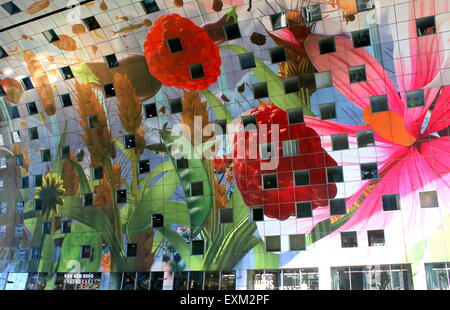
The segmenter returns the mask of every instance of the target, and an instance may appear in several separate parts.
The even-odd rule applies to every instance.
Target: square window
[[[183,111],[182,106],[182,100],[179,98],[175,99],[173,99],[169,100],[169,103],[171,111],[172,114],[179,113],[181,113]]]
[[[34,86],[30,78],[31,77],[26,77],[21,80],[23,86],[25,90],[29,90],[34,88]]]
[[[377,163],[362,163],[364,164],[360,164],[361,174],[361,179],[364,180],[375,179],[379,177],[378,174],[378,172]]]
[[[193,80],[200,79],[205,77],[204,73],[203,66],[200,62],[199,64],[190,65],[189,68],[192,81]]]
[[[40,257],[40,248],[38,247],[33,247],[32,250],[31,259],[39,259]]]
[[[19,155],[15,155],[15,161],[17,166],[19,166],[23,165],[24,161],[24,158],[22,154],[17,154]]]
[[[42,199],[35,199],[34,202],[34,210],[37,211],[41,211],[43,208],[43,204]]]
[[[317,89],[319,89],[333,87],[331,71],[325,71],[323,72],[319,72],[314,74],[315,84]]]
[[[203,182],[192,182],[191,184],[190,182],[191,197],[195,196],[199,196],[203,195]]]
[[[150,164],[149,160],[140,160],[139,163],[139,171],[141,174],[150,172]]]
[[[91,246],[89,245],[81,245],[80,248],[80,258],[84,259],[86,258],[90,258],[91,256]]]
[[[392,194],[388,195],[383,195],[382,198],[382,202],[383,210],[386,211],[391,211],[400,210],[400,198],[398,194]]]
[[[271,62],[275,64],[275,63],[284,62],[288,59],[287,58],[285,50],[283,46],[278,46],[270,49],[269,51],[271,59]]]
[[[127,135],[124,137],[125,143],[125,147],[126,149],[135,148],[136,145],[135,140],[135,136],[133,135]]]
[[[373,9],[374,7],[373,0],[356,0],[357,7],[357,11],[360,12]]]
[[[71,98],[69,94],[64,94],[60,96],[62,97],[61,98],[63,107],[67,107],[72,106],[72,102]]]
[[[344,182],[343,167],[341,166],[335,166],[333,167],[327,167],[327,183],[337,183]]]
[[[25,206],[25,202],[23,201],[17,201],[16,206],[16,213],[23,213],[24,211]]]
[[[203,255],[204,253],[204,246],[205,248],[204,240],[192,240],[191,243],[191,255]]]
[[[347,213],[346,208],[346,200],[342,198],[343,199],[333,199],[329,201],[330,203],[330,215],[333,216],[344,215]]]
[[[63,222],[62,220],[61,229],[63,234],[66,234],[71,232],[71,226],[72,222],[69,220],[64,220]]]
[[[70,146],[63,146],[61,150],[61,158],[64,159],[69,159],[70,157]]]
[[[103,167],[99,166],[100,167],[93,167],[93,178],[94,180],[98,180],[103,178]]]
[[[340,133],[342,134],[337,134],[331,135],[331,137],[332,147],[333,151],[349,149],[348,134],[346,133]]]
[[[5,58],[9,56],[7,52],[1,47],[0,48],[0,59],[3,58]],[[1,91],[0,94],[2,95],[4,94],[1,94]]]
[[[335,103],[327,103],[325,104],[319,104],[319,108],[320,112],[321,120],[324,120],[333,119],[337,117]]]
[[[2,5],[3,9],[4,9],[11,15],[17,14],[17,13],[21,12],[21,10],[18,6],[13,3],[13,1],[10,1],[3,4]]]
[[[51,29],[44,31],[43,34],[46,39],[49,43],[52,43],[60,40],[60,39],[56,33],[53,29]]]
[[[171,39],[166,40],[167,45],[171,54],[183,51],[183,47],[180,38],[176,37]]]
[[[246,115],[241,117],[242,122],[245,131],[254,130],[258,129],[257,128],[257,126],[256,115]]]
[[[115,89],[114,90],[114,86],[111,82],[111,84],[107,84],[103,86],[103,88],[105,93],[105,97],[108,98],[116,96]]]
[[[35,175],[35,187],[39,187],[42,186],[42,182],[43,178],[42,175]]]
[[[237,23],[232,23],[234,24],[230,24],[223,26],[224,31],[226,38],[228,41],[236,39],[241,37],[239,26]]]
[[[23,236],[24,225],[22,224],[16,224],[15,227],[15,236],[20,238],[21,237]]]
[[[352,36],[353,44],[354,48],[358,48],[363,47],[370,46],[371,44],[370,32],[369,29],[363,29],[365,30],[361,30],[352,32]]]
[[[98,124],[97,115],[91,115],[87,117],[87,120],[89,128],[92,128],[90,129],[97,127]]]
[[[266,245],[266,252],[280,251],[281,249],[281,240],[280,236],[267,236],[265,237]]]
[[[298,251],[305,250],[306,248],[306,239],[304,234],[299,234],[295,235],[289,235],[289,239],[290,249],[292,251]]]
[[[0,169],[3,169],[7,167],[7,162],[6,157],[0,157]]]
[[[38,110],[36,105],[35,102],[29,102],[31,103],[27,103],[27,107],[29,114],[29,115],[33,115],[38,113]]]
[[[289,124],[292,124],[303,123],[304,121],[303,111],[302,108],[294,108],[296,109],[291,109],[287,110],[288,114],[288,118]]]
[[[50,234],[51,232],[52,223],[50,222],[44,222],[42,225],[42,233],[45,234]]]
[[[83,195],[83,206],[92,206],[93,204],[93,195],[92,193],[88,193]]]
[[[263,180],[263,188],[266,189],[274,189],[278,187],[277,179],[277,175],[275,174],[267,174],[262,176]]]
[[[146,14],[148,14],[156,12],[160,10],[155,0],[144,0],[140,2]]]
[[[46,150],[42,150],[42,162],[47,162],[51,161],[51,156],[50,149],[44,149]]]
[[[5,238],[6,236],[6,225],[0,225],[0,238]]]
[[[164,215],[162,214],[152,214],[152,227],[155,228],[163,227],[164,225]]]
[[[71,66],[67,66],[60,68],[61,73],[64,78],[64,80],[66,80],[74,78],[74,75],[70,67]]]
[[[272,23],[272,29],[275,30],[281,29],[287,27],[287,17],[285,13],[277,13],[270,15],[271,25]]]
[[[116,202],[119,203],[126,203],[127,201],[127,191],[125,190],[120,190],[116,191]]]
[[[177,160],[176,161],[176,168],[177,170],[181,169],[185,169],[189,168],[189,160],[185,158],[181,158]]]
[[[7,203],[5,202],[0,202],[0,214],[7,214],[8,210]]]
[[[137,255],[137,243],[128,243],[127,246],[127,251],[126,253],[127,257],[136,257]]]
[[[19,143],[21,142],[20,135],[20,131],[13,131],[11,134],[13,142],[14,143]]]
[[[437,193],[436,191],[428,191],[426,192],[420,192],[419,194],[421,207],[424,208],[435,208],[439,207]]]
[[[366,65],[361,65],[363,66],[359,66],[349,67],[349,71],[350,83],[356,83],[363,82],[367,81],[365,66]]]
[[[254,222],[259,221],[263,221],[264,219],[264,211],[262,207],[251,207],[250,209],[249,207],[250,215],[250,221]]]
[[[224,224],[233,223],[233,208],[222,208],[220,209],[219,210],[219,219],[221,224]]]
[[[157,112],[156,105],[155,103],[152,103],[144,105],[145,112],[146,116],[146,118],[156,117],[157,116]]]
[[[341,232],[341,244],[343,248],[353,247],[357,247],[358,246],[357,239],[357,233],[355,232]]]
[[[101,28],[96,19],[94,16],[89,16],[91,17],[83,18],[82,21],[85,25],[88,30],[91,31]]]
[[[285,95],[286,94],[300,92],[299,80],[297,76],[294,77],[288,78],[283,79],[283,83]]]
[[[12,106],[10,109],[10,115],[11,119],[13,119],[20,118],[20,114],[17,106]]]
[[[290,140],[286,141],[283,141],[282,144],[283,157],[294,156],[299,155],[299,147],[298,140]]]
[[[312,5],[311,5],[303,7],[303,14],[305,21],[305,22],[309,23],[310,22],[314,22],[318,21],[322,19],[321,8],[320,4],[314,4]]]
[[[410,91],[406,92],[407,106],[409,108],[413,108],[418,107],[425,106],[424,94],[423,90],[417,90],[413,91]]]
[[[303,186],[310,185],[310,177],[309,170],[302,170],[298,171],[295,171],[294,174],[295,186]]]
[[[241,54],[238,56],[240,64],[242,70],[256,67],[256,63],[255,58],[253,52],[249,52],[247,53]]]
[[[106,64],[107,62],[108,68],[112,68],[120,66],[117,58],[115,54],[111,54],[109,55],[104,56],[104,57]]]
[[[296,217],[299,218],[311,218],[313,214],[312,213],[312,203],[310,202],[298,202],[300,203],[296,203]]]
[[[383,112],[388,111],[388,99],[387,95],[381,95],[379,96],[371,96],[370,98],[371,112],[374,113]]]
[[[416,23],[417,33],[418,37],[436,33],[436,25],[435,16],[429,16],[422,18],[416,19]]]
[[[368,245],[371,246],[383,246],[385,245],[385,241],[384,230],[369,230],[371,231],[367,231],[368,237]]]
[[[367,130],[369,131],[361,131],[357,132],[357,139],[358,147],[360,148],[374,146],[375,144],[374,136],[374,132],[371,130]]]
[[[269,96],[267,85],[266,81],[262,83],[257,83],[252,85],[253,90],[254,94],[254,99],[256,99],[265,98]]]
[[[326,37],[318,39],[318,43],[320,52],[320,54],[324,54],[336,52],[335,41],[334,37]]]

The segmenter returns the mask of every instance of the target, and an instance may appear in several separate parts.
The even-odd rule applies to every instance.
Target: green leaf
[[[155,236],[153,240],[152,246],[151,253],[155,254],[156,257],[157,252],[159,249],[164,240],[164,235],[160,232],[158,231]]]
[[[213,110],[218,120],[226,119],[229,124],[233,119],[232,115],[222,102],[210,91],[207,89],[199,92],[205,97],[205,98],[208,102]]]
[[[62,147],[66,145],[67,129],[67,120],[64,127],[63,133],[60,138],[59,146],[58,147],[56,157],[54,162],[52,171],[55,173],[58,173],[56,174],[61,175],[62,171],[62,164],[61,153]]]
[[[143,188],[147,187],[151,180],[155,177],[161,173],[169,171],[174,169],[173,163],[170,161],[165,161],[163,162],[153,169],[151,171],[147,177],[141,180],[140,179],[140,184],[142,188]]]
[[[38,272],[51,272],[53,271],[54,259],[55,251],[53,239],[51,234],[47,234],[49,235],[45,235],[43,244],[42,245],[40,258]]]
[[[67,159],[76,169],[77,170],[78,180],[80,187],[80,194],[83,194],[92,193],[89,182],[85,174],[84,170],[78,162],[74,161],[71,159]]]
[[[93,72],[89,67],[90,66],[86,63],[82,63],[81,65],[77,66],[71,66],[71,69],[74,75],[78,78],[85,83],[99,83],[99,79]]]
[[[121,140],[120,140],[115,137],[113,137],[113,140],[117,146],[118,146],[122,153],[126,155],[126,157],[130,160],[132,160],[132,152],[134,152],[134,149],[126,149],[124,145]]]
[[[265,249],[265,245],[262,239],[259,239],[259,241],[257,245],[256,245],[254,249],[255,267],[257,269],[275,269],[280,267],[279,260],[279,255],[275,253],[266,252]]]

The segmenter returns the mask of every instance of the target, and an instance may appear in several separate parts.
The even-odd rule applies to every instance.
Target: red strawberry
[[[177,14],[170,14],[159,17],[151,27],[144,45],[144,53],[151,73],[166,86],[174,86],[178,88],[194,90],[204,90],[210,85],[216,82],[220,74],[221,59],[218,47],[214,43],[205,30],[195,25],[192,21]],[[197,64],[201,64],[203,69],[204,77],[192,80],[189,67]],[[178,38],[181,42],[182,50],[171,54],[167,40]]]
[[[264,214],[269,217],[284,220],[296,214],[295,202],[311,201],[313,208],[328,205],[328,200],[336,197],[337,189],[335,184],[327,184],[326,167],[337,166],[336,161],[322,148],[320,137],[313,129],[308,127],[303,123],[289,124],[287,112],[273,105],[268,105],[250,110],[249,115],[256,115],[256,121],[258,125],[267,124],[268,131],[267,136],[267,143],[272,142],[270,129],[272,124],[278,124],[280,129],[278,145],[273,145],[278,149],[279,163],[277,168],[272,171],[261,170],[261,163],[269,160],[260,159],[260,152],[258,146],[257,159],[250,159],[249,141],[257,141],[258,130],[245,131],[245,141],[238,139],[239,131],[235,134],[234,145],[233,173],[236,179],[236,183],[246,204],[250,206],[264,206]],[[287,157],[283,157],[282,140],[298,140],[299,150],[299,155]],[[294,186],[294,171],[309,169],[310,179],[310,185],[304,186]],[[262,174],[273,174],[277,174],[278,187],[273,189],[263,189],[262,182]],[[238,158],[238,147],[245,147],[245,158]],[[239,130],[243,131],[242,126]]]

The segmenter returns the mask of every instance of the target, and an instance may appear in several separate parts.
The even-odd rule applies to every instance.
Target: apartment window
[[[423,36],[436,33],[436,25],[435,16],[429,16],[422,18],[416,19],[416,23],[417,33],[418,36]]]
[[[189,160],[185,158],[181,158],[177,160],[176,161],[176,168],[177,170],[181,169],[185,169],[189,168]]]
[[[51,229],[52,223],[50,222],[44,222],[42,225],[42,233],[45,234],[49,234],[51,233]]]
[[[12,106],[10,109],[10,115],[11,119],[13,119],[20,118],[20,114],[17,106]]]
[[[375,179],[379,177],[378,174],[378,170],[377,163],[362,163],[364,164],[360,164],[361,174],[361,179],[364,180]]]
[[[194,64],[189,66],[190,73],[192,81],[193,80],[200,79],[205,77],[204,72],[203,65],[200,63],[196,64]]]
[[[135,148],[136,144],[135,140],[135,136],[133,135],[127,135],[124,137],[125,143],[125,147],[126,149]]]
[[[111,54],[109,55],[104,56],[105,61],[108,66],[108,68],[112,68],[120,66],[117,58],[115,54]]]
[[[89,245],[81,245],[80,248],[80,258],[84,259],[86,258],[90,258],[91,256],[91,246]]]
[[[426,192],[420,192],[419,194],[421,207],[424,208],[435,208],[439,207],[437,193],[436,191],[428,191]]]
[[[334,199],[330,200],[330,215],[332,216],[345,215],[346,213],[346,201],[343,197],[342,199]]]
[[[383,246],[385,245],[385,241],[384,230],[369,230],[371,231],[367,231],[368,237],[368,245],[371,246]]]
[[[31,103],[27,103],[27,107],[29,114],[29,115],[33,115],[38,113],[38,110],[36,105],[35,102],[29,102]]]
[[[337,183],[344,182],[343,169],[343,167],[341,166],[335,166],[331,167],[327,167],[327,183]]]
[[[230,24],[223,26],[224,31],[226,38],[228,41],[242,37],[241,36],[239,25],[236,23],[232,23],[234,24]]]
[[[183,51],[183,47],[181,41],[179,37],[177,37],[170,39],[166,40],[167,45],[171,54]]]
[[[42,150],[42,162],[47,162],[51,161],[51,156],[50,149],[44,149],[46,150]]]
[[[242,123],[244,127],[245,131],[253,130],[254,128],[256,131],[257,127],[257,124],[256,115],[247,115],[241,117]]]
[[[314,22],[322,20],[321,8],[320,4],[313,4],[315,5],[311,5],[303,7],[303,14],[305,21],[305,22],[309,23],[310,22]]]
[[[283,155],[284,157],[293,156],[299,155],[299,149],[298,140],[289,140],[287,141],[283,141],[282,144]]]
[[[3,9],[7,11],[10,15],[13,15],[18,13],[21,12],[21,9],[11,1],[2,4]]]
[[[318,41],[319,46],[320,54],[324,54],[336,52],[335,41],[334,37],[323,37],[325,38],[320,38]]]
[[[266,189],[274,189],[278,187],[277,179],[277,175],[275,174],[267,174],[262,176],[263,180],[263,188]]]
[[[252,52],[247,53],[241,54],[238,56],[240,64],[242,70],[256,67],[256,63],[254,55]]]
[[[294,77],[292,77],[283,79],[283,83],[285,95],[286,94],[300,92],[299,80],[297,76]]]
[[[337,117],[336,112],[336,108],[335,103],[328,103],[324,104],[319,104],[320,115],[322,120],[324,120],[333,119]]]
[[[220,223],[223,224],[233,223],[233,209],[231,208],[221,208],[223,209],[219,209],[219,215]]]
[[[195,196],[199,196],[203,195],[204,190],[203,189],[203,182],[194,182],[190,183],[190,195],[191,197]]]
[[[0,59],[3,58],[5,58],[9,56],[7,52],[1,47],[0,48]],[[3,95],[1,91],[0,90],[0,95],[3,96],[4,94]]]
[[[22,166],[24,162],[24,158],[22,154],[19,154],[15,155],[15,161],[17,166]]]
[[[23,176],[25,177],[21,177],[21,187],[22,189],[29,188],[29,176]]]
[[[87,120],[89,128],[92,128],[90,129],[97,127],[98,124],[97,115],[91,115],[87,117]]]
[[[61,98],[63,107],[67,107],[72,106],[72,102],[71,98],[69,94],[64,94],[60,96],[62,97]]]
[[[294,235],[289,235],[289,240],[290,250],[293,251],[298,251],[305,250],[306,248],[306,239],[304,234],[298,234]]]
[[[191,243],[191,255],[203,255],[204,253],[204,246],[205,248],[204,240],[192,240]]]
[[[0,238],[5,238],[6,236],[6,225],[0,225]]]
[[[382,202],[383,210],[386,211],[391,211],[400,210],[400,202],[399,195],[397,194],[391,194],[389,195],[383,195],[382,198]]]
[[[146,118],[150,118],[155,117],[157,116],[157,112],[156,105],[155,103],[152,103],[144,105],[145,112],[146,116]]]
[[[88,30],[91,31],[101,28],[96,19],[94,16],[89,16],[91,17],[83,18],[82,21]]]
[[[349,148],[348,138],[348,134],[346,133],[340,133],[342,134],[337,134],[331,135],[331,137],[332,147],[333,151],[344,150]]]
[[[353,231],[351,232],[341,232],[341,244],[343,248],[356,247],[358,246],[357,239],[357,233]]]
[[[34,202],[34,210],[37,211],[41,211],[43,208],[43,204],[42,199],[35,199]]]
[[[44,31],[43,34],[46,39],[49,43],[52,43],[60,40],[60,39],[56,33],[53,29],[51,29]]]
[[[141,174],[150,172],[150,164],[149,160],[140,160],[139,163],[139,171]]]
[[[304,122],[304,118],[303,111],[301,108],[294,108],[296,109],[291,109],[287,110],[288,116],[288,120],[290,125],[293,124],[303,123]]]
[[[332,76],[330,71],[325,71],[323,72],[319,72],[314,74],[315,84],[317,89],[328,88],[333,86],[332,80]]]
[[[361,30],[352,32],[352,36],[353,44],[354,48],[358,48],[363,47],[370,46],[371,44],[370,32],[369,29],[363,29],[365,30]]]
[[[43,177],[40,173],[40,175],[35,175],[35,187],[39,187],[43,185],[42,184]]]
[[[417,90],[413,91],[408,91],[406,92],[407,106],[409,108],[413,108],[423,106],[425,106],[424,94],[423,90]]]
[[[6,157],[0,157],[0,169],[3,169],[7,167],[7,162]]]
[[[25,90],[29,90],[34,88],[34,86],[30,78],[31,77],[26,77],[21,80],[23,86]]]
[[[381,95],[379,96],[371,96],[370,98],[371,112],[374,113],[383,112],[388,111],[388,100],[387,95]]]
[[[357,8],[358,12],[360,12],[373,9],[374,7],[373,0],[356,0]]]
[[[14,131],[11,133],[12,137],[13,143],[19,143],[21,142],[20,135],[20,131]]]
[[[162,214],[152,214],[152,228],[156,228],[163,227],[164,225],[164,215]]]
[[[269,96],[268,92],[267,83],[265,82],[261,83],[257,83],[252,85],[255,99],[265,98]]]
[[[3,192],[4,190],[4,180],[0,180],[0,192]]]
[[[357,139],[358,147],[361,148],[373,146],[375,145],[374,134],[375,133],[371,130],[367,130],[369,131],[361,131],[357,132]]]
[[[22,224],[16,224],[15,227],[15,236],[19,238],[21,238],[23,235],[24,225]]]
[[[61,158],[64,159],[70,159],[70,146],[63,146],[61,150]]]
[[[156,12],[160,10],[155,0],[144,0],[140,2],[146,14],[148,14]]]
[[[295,171],[294,174],[295,186],[303,186],[310,185],[310,175],[309,170],[302,170],[298,171]]]
[[[64,220],[63,222],[62,220],[61,229],[63,234],[66,234],[71,232],[71,226],[72,222],[69,220]]]
[[[60,68],[61,73],[64,78],[64,80],[66,80],[74,78],[74,75],[70,67],[71,66],[67,66]]]
[[[114,90],[114,86],[111,82],[110,84],[107,84],[103,86],[104,91],[105,93],[105,97],[108,98],[116,96],[115,89]]]
[[[5,202],[0,202],[0,214],[6,214],[8,211],[7,203]]]
[[[312,203],[310,202],[298,202],[300,203],[296,203],[296,217],[299,218],[311,218],[313,214],[312,213]]]
[[[183,111],[182,106],[182,102],[180,98],[176,98],[178,99],[173,99],[169,100],[169,103],[171,111],[172,114],[179,113],[181,113]]]
[[[278,46],[270,49],[269,51],[271,59],[271,62],[275,64],[276,63],[285,62],[287,59],[285,50],[283,46]]]
[[[103,167],[99,166],[100,167],[93,167],[93,178],[94,180],[98,180],[103,178]]]
[[[93,204],[93,195],[92,193],[88,193],[83,195],[83,206],[92,206]]]
[[[16,206],[16,213],[23,213],[24,211],[25,206],[25,202],[23,201],[17,201]]]
[[[250,209],[249,207],[250,214],[249,219],[250,217],[250,221],[254,222],[259,221],[263,221],[264,219],[264,212],[263,207],[251,207]]]
[[[116,191],[116,202],[119,203],[126,203],[127,201],[127,191],[125,190],[120,190]]]
[[[128,243],[127,246],[127,253],[126,251],[127,257],[136,257],[137,255],[137,243]]]
[[[365,66],[366,65],[363,65],[359,66],[349,67],[350,84],[351,83],[356,83],[363,82],[367,81]]]
[[[270,20],[272,25],[272,29],[275,30],[281,29],[287,27],[287,17],[285,13],[277,13],[270,15]]]
[[[40,248],[38,247],[34,247],[32,248],[31,259],[39,259],[40,257]]]
[[[280,251],[281,249],[281,240],[280,236],[267,236],[265,237],[266,245],[266,252]]]

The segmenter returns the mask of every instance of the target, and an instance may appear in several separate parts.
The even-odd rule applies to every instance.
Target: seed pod
[[[251,36],[250,39],[253,44],[260,46],[264,45],[266,42],[266,37],[262,34],[254,32]]]
[[[223,6],[223,2],[220,0],[214,0],[213,3],[212,9],[216,12],[220,12],[221,11]]]
[[[173,2],[175,7],[179,7],[177,8],[183,7],[184,3],[183,0],[174,0]]]

